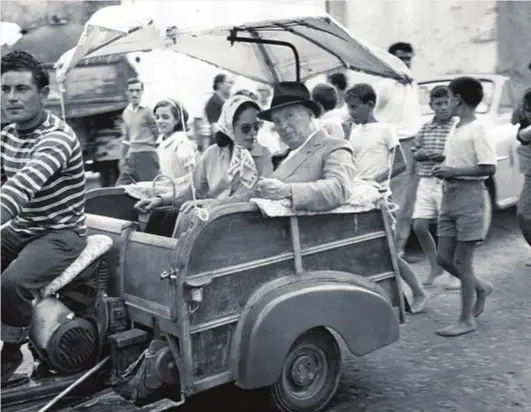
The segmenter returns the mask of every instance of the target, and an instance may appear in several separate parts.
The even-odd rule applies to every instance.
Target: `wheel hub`
[[[318,366],[314,358],[308,355],[302,355],[294,360],[291,367],[290,375],[290,379],[292,383],[299,387],[307,387],[311,385],[315,379],[318,371]]]

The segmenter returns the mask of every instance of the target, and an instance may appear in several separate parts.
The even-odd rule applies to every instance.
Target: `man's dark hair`
[[[9,71],[15,71],[19,72],[24,71],[28,71],[32,73],[33,80],[39,91],[43,89],[44,87],[49,86],[49,72],[44,63],[32,55],[22,50],[15,50],[6,54],[1,60],[1,73],[5,73]]]
[[[328,76],[328,82],[334,86],[339,90],[341,91],[345,91],[347,89],[348,83],[346,75],[343,73],[333,73]]]
[[[338,101],[338,94],[336,88],[329,84],[321,83],[313,88],[312,93],[312,99],[316,101],[322,105],[325,111],[329,111],[334,110],[336,106]]]
[[[364,83],[356,84],[347,90],[345,94],[345,102],[352,98],[356,98],[360,100],[364,104],[371,102],[376,103],[377,98],[376,93],[374,89],[370,84]]]
[[[214,78],[213,83],[213,90],[216,91],[219,89],[219,85],[226,81],[227,75],[222,73],[221,74],[217,74]]]
[[[454,95],[459,95],[464,103],[469,106],[475,109],[480,103],[484,96],[483,87],[480,81],[474,78],[465,76],[454,79],[450,82],[449,88]]]
[[[396,42],[389,47],[388,52],[391,54],[395,55],[396,51],[402,51],[406,53],[414,53],[414,51],[413,47],[410,43],[402,42]]]
[[[131,78],[130,77],[127,81],[127,88],[129,85],[136,84],[140,84],[143,91],[144,87],[143,82],[139,79],[135,77]]]
[[[448,87],[446,86],[440,85],[433,88],[430,93],[430,100],[432,100],[436,98],[449,97],[450,97],[450,91]]]

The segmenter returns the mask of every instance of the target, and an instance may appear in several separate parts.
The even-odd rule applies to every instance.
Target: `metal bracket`
[[[169,278],[171,282],[172,281],[176,280],[178,276],[179,270],[173,267],[171,267],[171,268],[167,270],[160,274],[160,279],[163,280]]]
[[[298,51],[294,45],[289,42],[273,40],[259,38],[237,37],[238,28],[233,28],[230,32],[230,34],[227,38],[231,45],[232,46],[236,42],[244,43],[265,44],[287,47],[291,49],[293,52],[295,60],[296,76],[296,81],[300,83],[300,59]]]

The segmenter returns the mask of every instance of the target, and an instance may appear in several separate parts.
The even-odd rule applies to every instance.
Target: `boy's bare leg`
[[[433,284],[435,278],[443,274],[444,272],[443,268],[439,266],[437,259],[437,251],[435,242],[429,230],[430,223],[430,219],[415,219],[413,227],[421,246],[429,262],[431,270],[429,276],[423,283],[423,285],[429,286]]]
[[[492,290],[491,286],[475,277],[473,267],[473,257],[476,246],[476,242],[455,242],[455,238],[440,238],[439,258],[442,266],[452,274],[460,278],[461,282],[461,295],[462,305],[461,314],[457,322],[436,332],[438,335],[450,337],[462,335],[477,330],[477,325],[474,316],[484,310],[485,300]],[[455,250],[453,255],[453,259],[449,260],[450,251],[455,243]]]
[[[413,301],[410,306],[412,314],[416,314],[421,312],[424,308],[429,298],[417,277],[414,272],[410,266],[402,257],[398,257],[398,263],[400,274],[405,283],[409,286],[412,291],[413,297]]]

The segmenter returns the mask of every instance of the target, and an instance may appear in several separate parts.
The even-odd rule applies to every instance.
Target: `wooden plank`
[[[294,217],[290,217],[290,229],[293,248],[295,273],[300,275],[303,271],[301,249],[299,229],[297,217],[293,216]]]

